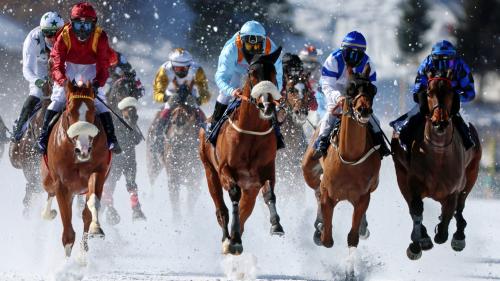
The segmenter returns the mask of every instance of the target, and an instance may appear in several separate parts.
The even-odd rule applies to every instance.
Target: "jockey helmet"
[[[282,61],[284,72],[286,75],[291,76],[299,76],[303,70],[303,64],[301,60],[298,55],[290,53],[285,53],[283,56]]]
[[[71,10],[71,17],[70,15],[71,20],[72,28],[77,38],[80,42],[84,42],[90,38],[90,36],[95,28],[95,24],[97,20],[96,12],[91,4],[87,2],[81,2],[74,5]]]
[[[169,59],[172,65],[173,70],[176,76],[180,78],[184,78],[188,73],[190,65],[191,66],[193,59],[190,53],[186,50],[182,48],[175,48],[169,55]]]
[[[312,72],[320,67],[320,64],[318,60],[318,56],[321,54],[321,50],[315,49],[317,48],[313,45],[305,45],[305,47],[300,51],[298,57],[302,60],[304,67],[305,71]]]
[[[436,43],[432,48],[431,55],[432,63],[435,69],[441,71],[446,71],[452,68],[454,64],[456,55],[456,50],[454,46],[448,40],[443,40]]]
[[[50,38],[54,37],[59,30],[64,26],[64,21],[60,15],[57,12],[49,11],[42,16],[40,22],[40,27],[43,34],[45,38]]]
[[[344,59],[347,65],[354,67],[358,65],[363,59],[366,48],[366,40],[362,34],[356,31],[352,31],[347,34],[342,41],[341,45],[342,53]]]
[[[264,48],[266,32],[263,26],[258,22],[253,20],[247,22],[241,27],[240,32],[241,39],[243,43],[243,51],[251,55],[260,54],[264,52]]]
[[[97,21],[97,15],[95,10],[92,5],[88,2],[81,2],[76,4],[72,7],[70,16],[71,20],[84,18],[85,19],[90,20]]]

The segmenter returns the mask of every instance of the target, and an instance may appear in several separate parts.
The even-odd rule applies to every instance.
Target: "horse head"
[[[285,101],[285,106],[287,113],[291,113],[291,115],[296,123],[300,125],[304,124],[307,118],[309,105],[310,93],[306,86],[307,77],[293,77],[286,83],[286,87],[285,92],[286,92]]]
[[[254,55],[252,59],[247,58],[247,61],[250,61],[249,66],[247,82],[244,89],[244,96],[250,92],[250,97],[247,96],[258,108],[260,112],[259,117],[266,120],[273,118],[275,110],[275,101],[279,100],[281,96],[276,85],[276,70],[274,66],[280,55],[282,47],[280,47],[273,52],[274,53]]]
[[[74,83],[67,83],[67,94],[68,99],[66,112],[68,124],[67,135],[73,144],[76,158],[80,162],[86,162],[90,160],[91,156],[92,144],[94,137],[98,134],[99,130],[94,124],[95,118],[95,108],[94,104],[95,94],[91,85],[90,82],[84,83],[80,81],[78,84]]]
[[[427,97],[427,106],[425,114],[427,119],[431,121],[432,126],[435,130],[437,134],[443,134],[450,123],[452,116],[458,112],[459,108],[459,96],[454,94],[452,88],[452,72],[450,69],[446,74],[429,72],[427,75],[428,80]]]
[[[378,89],[372,83],[369,78],[371,70],[370,64],[366,64],[361,74],[353,73],[352,68],[348,67],[348,80],[346,90],[346,101],[344,111],[349,113],[358,123],[367,124],[373,111],[372,107],[374,98]]]

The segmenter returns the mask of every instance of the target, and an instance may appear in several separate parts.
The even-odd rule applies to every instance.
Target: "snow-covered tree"
[[[398,44],[399,48],[404,55],[412,56],[426,47],[427,45],[423,38],[425,33],[431,26],[431,22],[427,16],[428,6],[426,0],[403,0],[400,6],[402,10],[402,14],[400,19],[400,23],[398,27]]]

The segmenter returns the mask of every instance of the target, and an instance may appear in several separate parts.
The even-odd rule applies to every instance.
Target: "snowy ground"
[[[156,186],[149,187],[145,167],[145,144],[140,144],[139,149],[139,166],[138,181],[143,209],[148,218],[147,222],[133,223],[123,181],[115,196],[115,204],[122,217],[122,222],[117,227],[102,225],[107,237],[104,241],[92,241],[87,266],[81,266],[76,259],[80,251],[78,246],[74,247],[72,258],[66,261],[61,243],[62,228],[59,217],[51,222],[42,221],[39,216],[43,198],[39,197],[30,220],[24,219],[22,215],[22,198],[24,194],[24,180],[21,172],[12,168],[6,156],[0,162],[0,174],[4,180],[2,188],[5,201],[0,206],[0,219],[3,223],[0,239],[0,280],[213,280],[236,279],[241,271],[247,279],[276,280],[342,280],[347,263],[347,236],[350,226],[352,206],[341,203],[337,208],[334,217],[334,247],[330,249],[316,247],[312,241],[315,207],[313,192],[304,186],[300,194],[291,194],[282,186],[277,187],[278,207],[286,233],[284,238],[270,237],[269,232],[268,212],[261,198],[246,226],[244,237],[245,254],[234,258],[221,255],[220,230],[216,222],[213,205],[205,184],[199,187],[200,196],[197,202],[183,202],[184,216],[179,219],[172,218],[169,205],[168,192],[164,175]],[[461,253],[453,252],[449,243],[435,246],[430,252],[425,252],[419,261],[408,261],[405,252],[410,240],[411,222],[406,206],[396,184],[393,165],[391,159],[384,159],[382,168],[381,185],[373,195],[368,212],[369,228],[372,236],[367,240],[360,242],[355,268],[360,280],[471,280],[500,279],[500,239],[497,234],[500,201],[469,200],[464,213],[468,223],[466,231],[468,247]],[[439,212],[438,203],[425,201],[424,223],[430,231],[436,225]],[[81,237],[82,223],[80,218],[74,214],[74,224],[78,242]],[[454,232],[454,220],[449,233]]]

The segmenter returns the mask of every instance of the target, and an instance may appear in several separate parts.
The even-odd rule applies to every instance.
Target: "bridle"
[[[430,96],[429,94],[430,90],[430,82],[435,81],[443,81],[451,87],[452,83],[451,79],[443,77],[433,77],[428,79],[428,87],[427,92],[426,94],[429,99]],[[440,108],[444,109],[444,108],[439,100],[438,99],[438,103],[435,105],[433,107],[426,118],[431,118],[433,114],[436,109]],[[448,121],[451,119],[451,115],[449,111],[450,110],[445,109],[447,112],[448,118],[447,122]]]

